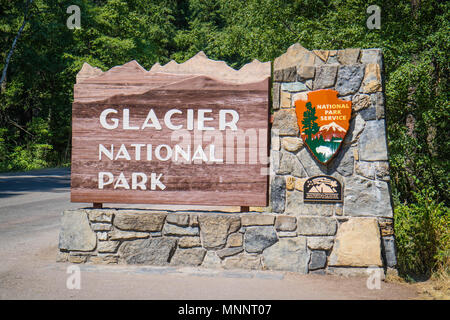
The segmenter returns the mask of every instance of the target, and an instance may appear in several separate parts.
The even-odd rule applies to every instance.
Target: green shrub
[[[400,204],[395,206],[395,227],[398,256],[398,265],[400,274],[404,276],[412,276],[423,275],[430,276],[433,272],[442,271],[449,273],[450,247],[450,209],[442,203],[438,203],[430,198],[431,190],[427,189],[414,194],[417,203],[411,204]]]

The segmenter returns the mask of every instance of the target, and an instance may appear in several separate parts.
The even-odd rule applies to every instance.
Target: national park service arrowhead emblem
[[[323,164],[327,164],[338,151],[348,131],[352,108],[351,101],[342,100],[337,98],[338,92],[330,89],[307,92],[307,100],[295,100],[295,106],[298,124],[300,129],[302,139],[317,160]]]

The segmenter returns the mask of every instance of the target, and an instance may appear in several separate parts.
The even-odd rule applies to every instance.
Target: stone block
[[[336,85],[336,89],[339,93],[339,95],[344,96],[355,93],[359,90],[364,74],[364,67],[361,65],[346,65],[344,66],[340,66],[338,71]]]
[[[244,236],[244,247],[246,252],[253,253],[260,253],[266,248],[272,245],[278,241],[277,235],[275,230],[273,226],[259,226],[257,227],[247,227]]]
[[[291,66],[293,67],[283,68],[285,69],[274,70],[273,73],[274,81],[279,82],[292,82],[296,81],[297,75],[297,71],[295,66]]]
[[[377,220],[373,218],[355,218],[341,224],[337,233],[334,247],[329,257],[328,262],[328,266],[342,266],[359,267],[382,266],[380,235]]]
[[[110,255],[106,254],[107,255],[103,255],[93,256],[89,257],[89,262],[95,264],[117,264],[118,262],[118,256],[114,255]]]
[[[355,164],[355,172],[359,175],[369,179],[375,179],[375,165],[373,162],[357,161]]]
[[[327,166],[325,166],[321,164],[315,160],[313,155],[312,154],[308,149],[309,148],[303,148],[298,152],[296,156],[300,161],[307,174],[309,177],[318,175],[327,174]]]
[[[337,227],[337,223],[334,218],[324,217],[311,217],[304,216],[300,217],[297,217],[297,230],[298,234],[303,235],[307,235],[311,236],[316,235],[331,235],[329,236],[335,235]]]
[[[370,180],[357,176],[345,178],[344,197],[344,215],[349,216],[372,216],[392,218],[393,214],[391,205],[389,188],[387,182]]]
[[[296,220],[296,218],[291,216],[282,215],[278,215],[276,218],[275,225],[276,230],[281,231],[295,231],[297,227]]]
[[[116,252],[119,245],[120,245],[120,241],[100,241],[98,242],[97,251],[100,253],[112,253]]]
[[[286,151],[292,152],[296,152],[301,148],[303,147],[303,141],[301,138],[293,137],[285,137],[281,139],[281,144]]]
[[[329,250],[333,247],[334,241],[334,237],[308,237],[307,242],[307,246],[312,250]]]
[[[331,88],[334,86],[338,69],[338,66],[332,65],[322,65],[324,66],[320,66],[316,67],[316,73],[315,78],[313,84],[313,89],[316,90],[320,89]]]
[[[385,261],[385,265],[390,268],[394,268],[397,264],[396,251],[395,241],[393,236],[385,236],[387,237],[382,237],[382,250],[384,261]]]
[[[162,233],[166,236],[198,236],[199,234],[199,228],[197,227],[180,227],[180,226],[168,223],[165,223]]]
[[[114,215],[117,211],[116,210],[106,209],[93,209],[87,211],[89,219],[92,222],[104,222],[111,223]]]
[[[377,120],[375,121],[367,121],[365,125],[365,129],[361,135],[359,141],[358,148],[360,160],[365,161],[388,161],[386,136],[385,121],[383,120]]]
[[[360,49],[356,48],[351,48],[353,49],[349,49],[339,50],[337,53],[338,60],[340,64],[347,65],[355,64],[358,63],[358,59],[360,55]]]
[[[282,108],[286,109],[287,108],[291,108],[291,93],[290,93],[286,91],[281,91],[280,96],[280,108]]]
[[[186,236],[179,239],[178,246],[181,248],[185,248],[200,247],[201,245],[200,237],[194,236]]]
[[[298,65],[297,68],[297,78],[299,81],[303,81],[307,79],[313,79],[315,74],[315,67],[312,65]]]
[[[166,217],[166,214],[162,212],[145,211],[135,210],[128,210],[124,211],[118,211],[115,215],[113,225],[122,230],[145,231],[150,232],[161,231],[163,225]]]
[[[127,231],[123,231],[116,229],[114,229],[108,233],[108,239],[111,240],[132,240],[137,239],[148,238],[150,233],[140,232]]]
[[[314,54],[308,50],[298,43],[295,43],[288,48],[285,53],[278,57],[274,61],[274,71],[292,67],[294,67],[297,65],[314,65]]]
[[[286,176],[286,188],[289,192],[290,191],[294,190],[295,184],[295,177],[291,176]]]
[[[243,253],[238,255],[230,257],[225,259],[222,265],[225,269],[243,269],[260,270],[262,266],[261,265],[261,258],[258,256]]]
[[[206,215],[202,215],[198,217],[200,229],[200,234],[202,239],[203,247],[207,249],[219,249],[224,247],[226,243],[229,234],[233,233],[239,230],[241,226],[241,222],[239,217],[235,216],[227,215],[219,215],[210,214]]]
[[[273,225],[275,220],[275,216],[273,215],[259,214],[245,214],[241,216],[241,225],[244,226],[256,226]]]
[[[243,244],[243,234],[241,233],[233,233],[229,235],[227,240],[226,247],[241,247]]]
[[[176,238],[164,237],[148,239],[128,241],[121,245],[118,251],[119,257],[129,264],[139,264],[162,265],[167,265],[176,248],[177,242]]]
[[[279,213],[283,212],[285,208],[286,194],[286,183],[284,177],[280,176],[275,176],[272,181],[271,186],[271,200],[272,210]]]
[[[381,49],[363,49],[365,50],[361,50],[361,63],[366,64],[377,64],[382,65],[382,53]]]
[[[295,231],[278,231],[277,234],[279,238],[292,237],[297,237],[298,235],[299,234]]]
[[[297,121],[297,117],[294,109],[282,109],[275,112],[274,116],[274,120],[272,125],[272,129],[279,129],[278,133],[280,136],[283,135],[297,136],[299,133],[299,127]]]
[[[281,87],[280,83],[274,82],[273,81],[272,88],[272,107],[274,110],[278,110],[280,107],[280,87]]]
[[[294,185],[295,190],[297,190],[303,192],[304,190],[304,184],[307,179],[308,178],[299,178],[295,180],[295,187]]]
[[[202,248],[192,248],[188,249],[177,249],[174,254],[170,261],[171,266],[172,265],[181,266],[197,266],[201,265],[205,256],[206,252],[206,250]]]
[[[288,174],[292,175],[296,177],[306,177],[306,173],[299,160],[295,155],[286,151],[281,151],[281,156],[279,169],[278,169],[277,173],[282,174]]]
[[[178,226],[189,226],[189,214],[179,214],[175,213],[173,214],[168,214],[166,219],[166,223],[174,224]]]
[[[201,267],[208,268],[213,268],[211,269],[217,268],[221,268],[221,259],[217,256],[216,252],[212,251],[207,251],[207,252],[201,265]]]
[[[112,225],[108,223],[91,223],[91,229],[94,231],[110,231],[112,229]]]
[[[366,64],[364,77],[361,88],[361,92],[366,93],[370,93],[381,92],[382,90],[381,75],[380,66],[377,64]]]
[[[263,251],[263,259],[264,265],[268,270],[287,271],[302,273],[306,274],[308,271],[309,254],[306,248],[306,239],[303,237],[299,237],[295,238],[282,238],[276,243]]]
[[[308,89],[304,83],[302,82],[298,82],[298,81],[296,82],[282,83],[281,86],[281,90],[287,92],[298,92],[307,91]]]
[[[343,143],[347,145],[352,144],[358,141],[361,135],[365,128],[366,124],[366,123],[363,118],[360,114],[358,114],[352,119],[351,119],[348,130]]]
[[[91,229],[86,212],[81,210],[68,210],[63,212],[61,220],[61,228],[59,236],[59,249],[67,250],[86,251],[91,251],[95,249],[97,240],[96,233]]]
[[[309,264],[309,270],[315,270],[324,268],[326,264],[327,259],[326,252],[321,250],[315,250],[311,252],[311,256]]]
[[[291,192],[287,192],[286,207],[285,212],[290,215],[294,215],[295,216],[299,214],[303,206],[303,193],[297,191],[293,191]]]

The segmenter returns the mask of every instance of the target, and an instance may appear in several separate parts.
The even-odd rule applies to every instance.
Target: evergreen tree
[[[308,137],[308,141],[311,142],[311,136],[315,134],[319,131],[319,127],[317,123],[315,122],[318,118],[315,114],[316,109],[312,107],[311,101],[306,104],[307,111],[304,112],[303,117],[302,123],[303,127],[302,128],[307,135]]]

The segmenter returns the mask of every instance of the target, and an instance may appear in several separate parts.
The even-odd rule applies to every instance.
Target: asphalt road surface
[[[368,290],[365,277],[346,277],[315,275],[302,275],[280,272],[231,270],[210,270],[199,268],[182,268],[139,266],[120,266],[80,265],[80,289],[68,289],[67,280],[72,274],[67,272],[71,264],[65,263],[56,263],[57,246],[61,212],[66,209],[90,206],[90,204],[70,203],[70,169],[47,169],[24,173],[0,174],[0,299],[245,299],[404,299],[417,298],[415,290],[407,285],[382,282],[381,289]],[[170,206],[159,206],[166,209]]]

